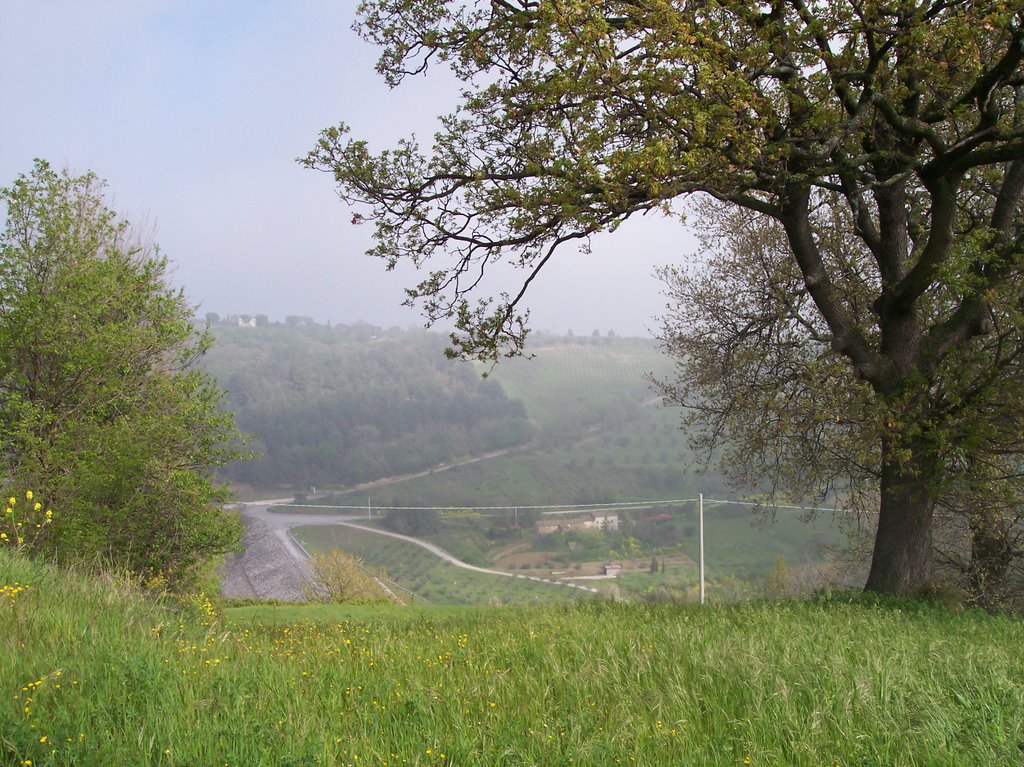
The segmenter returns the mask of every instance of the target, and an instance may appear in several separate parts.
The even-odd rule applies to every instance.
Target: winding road
[[[269,509],[275,505],[291,504],[292,498],[267,500],[237,505],[243,519],[258,520],[266,526],[283,549],[309,579],[311,573],[308,553],[295,539],[291,533],[292,528],[305,525],[339,525],[379,535],[395,538],[422,547],[451,565],[472,571],[492,575],[534,581],[593,593],[597,593],[597,589],[571,583],[476,566],[460,560],[436,545],[417,538],[355,523],[353,514],[307,513],[272,513]]]

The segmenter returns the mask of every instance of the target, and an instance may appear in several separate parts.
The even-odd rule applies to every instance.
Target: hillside
[[[503,449],[528,448],[453,474],[377,491],[382,503],[415,501],[445,505],[505,503],[581,502],[678,496],[695,490],[685,435],[678,430],[678,413],[657,404],[647,376],[671,374],[671,362],[650,339],[543,337],[531,349],[534,359],[504,360],[492,370],[444,358],[445,337],[423,331],[354,326],[278,325],[247,328],[214,325],[215,342],[203,365],[226,387],[240,427],[256,436],[254,447],[263,459],[231,467],[224,475],[238,484],[306,492],[312,487],[339,489],[387,477],[418,472]],[[720,478],[712,473],[702,478],[702,490],[721,495]]]
[[[522,403],[536,436],[529,449],[483,462],[373,489],[372,496],[379,505],[445,505],[456,506],[590,503],[661,498],[692,497],[699,490],[721,496],[724,491],[720,477],[713,471],[698,477],[684,433],[679,428],[679,411],[663,407],[653,394],[648,375],[669,375],[672,362],[648,339],[606,339],[584,345],[563,343],[533,349],[534,358],[501,361],[488,375],[508,396]],[[366,493],[337,494],[336,499],[353,500]]]
[[[1019,763],[1024,735],[1024,631],[1019,619],[974,612],[951,612],[934,605],[830,599],[806,603],[753,604],[713,608],[597,605],[466,610],[372,606],[245,607],[221,619],[201,597],[181,604],[145,596],[118,578],[68,575],[0,549],[0,763],[57,767],[128,764],[138,767],[210,765],[497,765],[735,765],[808,767],[900,764],[954,767]]]
[[[443,337],[423,332],[379,329],[369,326],[270,325],[250,328],[216,325],[214,344],[203,363],[228,391],[228,405],[236,412],[239,427],[257,437],[253,446],[261,459],[229,467],[222,475],[236,483],[307,491],[312,486],[341,486],[430,467],[436,463],[527,443],[533,434],[522,404],[509,398],[496,383],[481,378],[472,367],[445,359]]]

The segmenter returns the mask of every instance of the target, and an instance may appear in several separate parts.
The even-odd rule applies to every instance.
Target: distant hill
[[[386,330],[368,325],[330,327],[304,324],[241,326],[214,325],[215,342],[203,364],[226,388],[241,429],[254,434],[261,460],[229,467],[224,475],[231,481],[264,487],[279,486],[302,489],[315,485],[341,486],[426,468],[446,461],[528,443],[535,434],[522,403],[508,397],[498,382],[482,378],[474,366],[444,358],[444,337],[421,331]]]
[[[339,489],[384,478],[430,470],[503,449],[518,448],[514,454],[374,491],[381,501],[449,505],[489,503],[579,503],[671,497],[697,491],[686,435],[679,430],[679,411],[660,406],[649,379],[671,375],[673,363],[650,338],[541,336],[527,350],[533,358],[504,360],[492,369],[444,357],[445,336],[421,330],[384,329],[365,324],[328,327],[304,323],[242,327],[222,323],[212,327],[216,339],[203,364],[226,387],[241,428],[253,434],[261,460],[228,468],[225,477],[238,484],[306,491],[311,487]],[[724,491],[717,473],[702,475],[700,490],[721,495]]]
[[[489,379],[497,382],[510,397],[522,402],[536,435],[530,449],[373,489],[374,502],[383,505],[447,505],[451,506],[591,503],[672,498],[691,495],[701,490],[721,496],[724,490],[717,472],[699,476],[684,433],[679,428],[679,410],[663,407],[654,393],[648,376],[669,376],[673,365],[652,340],[628,338],[564,338],[550,338],[528,349],[535,357],[502,361],[491,371]],[[338,500],[356,502],[365,491],[338,496]]]

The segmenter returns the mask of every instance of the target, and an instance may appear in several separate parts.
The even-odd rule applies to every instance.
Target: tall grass
[[[0,551],[0,585],[29,585],[0,604],[0,763],[43,765],[806,765],[1019,765],[1024,734],[1024,626],[1018,619],[916,604],[829,600],[811,603],[751,604],[710,609],[597,605],[436,612],[387,608],[387,619],[364,617],[273,626],[211,619],[200,600],[184,611],[141,597],[115,579],[102,582],[67,576]]]

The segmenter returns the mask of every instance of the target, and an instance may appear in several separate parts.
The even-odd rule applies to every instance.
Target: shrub
[[[402,601],[387,585],[387,577],[383,572],[377,575],[365,568],[360,560],[340,550],[333,550],[326,554],[314,553],[312,558],[313,566],[313,581],[308,590],[308,597],[315,601],[343,603],[347,602]]]

